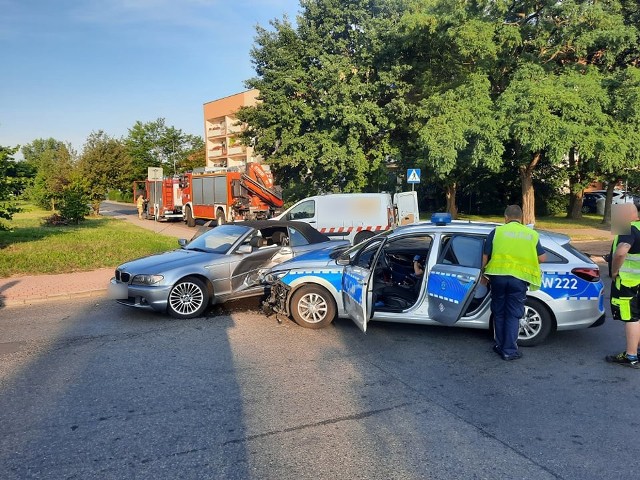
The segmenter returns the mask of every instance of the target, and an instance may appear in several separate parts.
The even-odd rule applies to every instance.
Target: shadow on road
[[[244,429],[242,393],[237,384],[237,371],[227,332],[235,326],[230,317],[203,318],[186,321],[177,321],[151,313],[137,312],[109,303],[73,309],[71,314],[65,313],[67,308],[58,304],[56,313],[35,321],[29,320],[21,329],[38,329],[39,340],[27,342],[22,352],[0,356],[0,423],[3,429],[0,444],[0,478],[250,478],[243,444],[233,442]],[[5,318],[0,325],[18,335],[18,328]]]

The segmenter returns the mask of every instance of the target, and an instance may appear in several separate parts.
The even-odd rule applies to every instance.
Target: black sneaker
[[[628,358],[626,352],[622,352],[616,355],[609,355],[605,357],[606,361],[608,362],[626,366],[636,369],[640,369],[640,363],[638,359],[632,360]]]
[[[499,345],[494,345],[492,348],[495,353],[501,356],[502,356],[502,350]]]
[[[513,354],[505,354],[503,353],[501,354],[501,358],[506,361],[518,360],[518,359],[522,358],[522,354],[520,352],[516,352]]]

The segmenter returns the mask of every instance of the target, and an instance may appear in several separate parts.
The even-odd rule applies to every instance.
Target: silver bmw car
[[[311,251],[349,245],[348,241],[332,240],[304,222],[263,220],[240,222],[218,226],[195,236],[191,241],[179,240],[181,249],[145,257],[122,264],[117,268],[109,286],[109,296],[124,305],[166,312],[177,318],[191,318],[201,315],[209,305],[235,298],[263,295],[264,291],[260,274],[263,269],[267,269],[281,262]]]
[[[497,224],[450,221],[444,216],[444,220],[399,227],[379,235],[344,252],[313,252],[275,266],[264,279],[272,285],[270,298],[264,304],[265,311],[292,317],[299,325],[310,328],[320,328],[329,324],[338,316],[351,318],[364,332],[370,320],[433,325],[441,324],[486,329],[491,328],[490,290],[480,282],[482,254],[485,238]],[[567,330],[593,327],[602,324],[605,318],[603,287],[598,266],[587,256],[572,246],[566,235],[540,231],[540,242],[546,253],[546,260],[541,266],[543,276],[541,289],[527,292],[525,314],[520,323],[519,344],[525,346],[541,343],[553,330]],[[416,261],[420,266],[421,275],[414,267]]]

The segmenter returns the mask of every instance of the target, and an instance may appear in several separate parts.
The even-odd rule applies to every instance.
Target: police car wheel
[[[546,306],[541,302],[535,299],[527,298],[525,304],[525,313],[523,317],[520,321],[520,329],[518,339],[518,345],[525,347],[534,346],[543,342],[547,337],[551,331],[553,326],[553,321],[550,313]]]
[[[302,327],[313,329],[319,329],[327,326],[334,320],[337,310],[334,299],[330,293],[322,287],[309,285],[299,288],[294,294],[291,301],[291,313],[295,322]]]

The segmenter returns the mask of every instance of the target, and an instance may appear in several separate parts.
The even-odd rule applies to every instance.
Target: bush
[[[128,191],[123,192],[118,190],[110,190],[107,196],[108,200],[123,202],[128,203],[133,203],[133,196],[132,192]]]
[[[80,186],[71,186],[64,191],[60,205],[60,215],[70,222],[77,224],[89,214],[90,210],[88,203],[90,203]]]
[[[61,215],[56,213],[55,213],[43,219],[43,221],[45,226],[55,226],[66,225],[68,224],[68,220]]]

